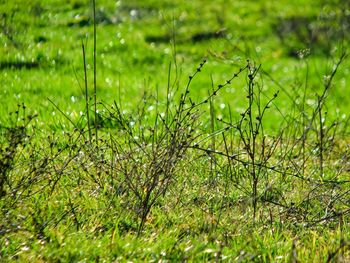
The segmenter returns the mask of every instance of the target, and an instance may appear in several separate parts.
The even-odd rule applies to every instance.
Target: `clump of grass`
[[[86,190],[90,201],[104,204],[101,210],[86,207],[70,197],[64,201],[64,209],[60,207],[60,213],[47,214],[36,200],[31,212],[24,217],[32,222],[31,230],[38,239],[50,242],[52,238],[49,228],[55,229],[63,222],[69,222],[71,227],[78,231],[91,227],[89,220],[99,220],[101,225],[95,228],[103,232],[113,229],[121,235],[135,232],[139,238],[147,234],[146,228],[155,207],[165,207],[165,202],[175,194],[168,189],[174,190],[184,178],[184,163],[191,159],[196,159],[196,167],[202,169],[209,164],[211,173],[202,175],[210,177],[206,182],[209,192],[193,199],[194,207],[202,211],[203,221],[191,231],[193,235],[208,235],[208,239],[215,239],[216,234],[221,234],[223,239],[229,230],[230,220],[224,218],[252,218],[251,224],[259,231],[261,225],[270,227],[298,224],[312,228],[321,224],[335,225],[349,215],[350,209],[344,205],[349,196],[346,187],[348,183],[340,173],[332,177],[317,176],[325,167],[325,156],[315,152],[315,144],[318,148],[321,141],[325,141],[332,128],[325,128],[323,120],[325,100],[332,83],[326,82],[325,89],[308,116],[302,111],[306,106],[298,106],[296,112],[301,115],[301,122],[295,122],[295,116],[281,115],[281,122],[285,125],[273,133],[266,127],[270,112],[277,111],[278,91],[267,96],[263,86],[261,67],[248,62],[222,84],[212,87],[208,96],[198,102],[191,98],[191,86],[207,61],[203,61],[189,78],[183,92],[176,97],[168,88],[164,102],[158,95],[144,94],[135,110],[126,111],[122,102],[115,101],[112,105],[100,103],[98,144],[88,116],[84,115],[76,123],[55,104],[56,109],[72,124],[73,130],[66,132],[60,140],[55,133],[48,137],[48,144],[42,145],[37,149],[31,148],[28,156],[24,155],[21,169],[23,176],[11,177],[16,154],[26,138],[25,130],[32,118],[23,118],[20,123],[14,122],[13,128],[4,128],[8,145],[12,145],[11,150],[2,150],[1,165],[5,168],[1,178],[2,196],[15,196],[15,203],[41,195],[54,199],[75,188],[83,196],[81,188]],[[230,109],[229,120],[215,118],[215,101],[222,90],[245,73],[246,108],[235,119]],[[183,205],[185,197],[179,194],[171,209],[178,209],[179,204],[191,210],[191,205]],[[221,241],[217,258],[221,258],[228,241]],[[90,110],[89,98],[86,85],[85,106],[86,113]],[[117,226],[111,226],[113,220],[106,219],[109,214],[116,216]],[[209,119],[209,136],[201,125]],[[292,246],[291,257],[295,258],[297,248]],[[332,147],[323,149],[323,153],[330,153]],[[203,115],[209,106],[209,118]],[[97,211],[101,219],[97,219],[92,211]],[[182,188],[182,193],[188,191],[185,184]],[[12,231],[10,227],[2,226],[7,231]],[[198,179],[193,171],[190,175]],[[299,123],[310,124],[300,127]],[[335,257],[333,251],[328,257]],[[292,132],[291,127],[298,127]],[[332,133],[333,141],[336,134]]]
[[[277,108],[279,91],[270,96],[266,95],[259,79],[259,68],[249,62],[246,68],[247,74],[247,85],[246,92],[247,106],[235,122],[231,116],[229,121],[217,119],[224,127],[215,131],[212,127],[210,136],[197,140],[195,145],[198,150],[205,152],[214,165],[215,173],[227,175],[223,178],[230,178],[231,182],[227,180],[226,184],[231,185],[251,201],[253,222],[257,218],[258,212],[262,215],[265,208],[268,208],[266,216],[271,223],[277,215],[281,221],[289,220],[307,223],[312,225],[327,221],[329,223],[343,213],[347,214],[348,210],[341,205],[349,181],[344,178],[344,174],[332,172],[329,168],[325,178],[324,171],[326,164],[325,155],[329,164],[336,158],[343,159],[344,152],[337,152],[334,144],[337,134],[336,130],[339,124],[333,123],[326,127],[323,108],[335,74],[340,65],[346,56],[342,54],[336,63],[324,85],[321,95],[317,95],[316,105],[297,105],[297,115],[301,117],[303,121],[297,121],[293,115],[294,111],[283,113]],[[272,130],[265,127],[268,120],[268,112],[280,112],[279,119],[281,125],[278,130]],[[271,206],[279,208],[283,212],[278,215],[271,213]],[[225,186],[223,196],[227,195],[229,186]],[[309,106],[310,114],[306,112],[305,108]],[[218,221],[221,216],[221,208],[218,213]],[[281,86],[282,93],[286,90]],[[210,116],[213,123],[214,116]],[[333,210],[334,205],[339,208]],[[305,92],[304,97],[309,96]],[[294,190],[301,188],[299,192]]]
[[[199,105],[192,102],[189,96],[190,90],[190,85],[197,73],[200,72],[206,61],[203,61],[197,69],[195,73],[189,77],[188,83],[184,93],[181,94],[178,102],[167,103],[163,106],[158,98],[154,98],[144,95],[138,107],[137,111],[129,114],[124,114],[120,106],[116,101],[112,107],[106,108],[109,114],[107,118],[117,125],[118,129],[115,133],[110,135],[110,142],[108,146],[112,151],[112,162],[109,164],[111,168],[109,176],[111,176],[114,182],[122,183],[124,187],[133,208],[140,220],[138,231],[139,235],[143,228],[148,215],[151,209],[156,203],[160,197],[166,195],[168,187],[176,180],[175,175],[178,173],[179,163],[185,159],[188,151],[192,146],[193,142],[198,136],[197,130],[200,123],[199,121],[200,113],[197,108]],[[171,99],[171,94],[167,94],[167,100]]]
[[[25,148],[29,141],[30,137],[27,132],[28,126],[35,116],[27,115],[26,112],[26,106],[23,104],[17,106],[17,110],[13,113],[10,114],[14,116],[10,120],[9,126],[5,125],[0,126],[1,135],[0,162],[0,198],[8,194],[9,191],[11,191],[11,183],[9,177],[10,172],[12,171],[16,163],[16,159],[21,149]]]

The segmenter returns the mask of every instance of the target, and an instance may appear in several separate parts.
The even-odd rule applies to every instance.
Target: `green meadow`
[[[350,0],[243,1],[123,0],[117,1],[93,0],[0,0],[0,262],[318,262],[350,262],[350,237],[349,80]]]

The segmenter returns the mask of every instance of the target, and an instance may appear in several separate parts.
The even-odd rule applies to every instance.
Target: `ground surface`
[[[53,1],[32,1],[0,1],[0,132],[0,261],[45,262],[209,261],[250,262],[349,262],[349,137],[349,60],[345,54],[349,48],[350,1],[198,1],[133,1],[96,0],[97,48],[97,113],[94,112],[93,30],[92,5],[88,0]],[[82,42],[85,46],[87,85],[85,90]]]

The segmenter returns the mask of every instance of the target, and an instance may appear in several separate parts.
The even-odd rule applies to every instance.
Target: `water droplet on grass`
[[[22,251],[27,251],[31,249],[27,246],[23,246],[25,247],[22,247]]]
[[[109,78],[105,78],[105,82],[106,82],[108,86],[112,86],[112,80]]]
[[[130,12],[130,14],[131,18],[136,19],[137,18],[139,13],[138,10],[134,9],[133,8]]]

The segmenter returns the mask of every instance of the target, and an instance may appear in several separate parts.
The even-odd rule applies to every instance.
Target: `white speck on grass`
[[[132,9],[130,12],[130,16],[133,18],[136,18],[138,15],[138,11],[136,9]]]
[[[315,105],[316,101],[312,99],[307,99],[306,102],[306,104],[310,106]]]
[[[188,13],[185,11],[181,12],[181,13],[179,17],[179,21],[183,21],[186,20],[187,16],[188,18]]]
[[[216,252],[215,251],[214,249],[208,248],[204,250],[204,253],[209,253],[207,254],[212,253]]]
[[[193,248],[193,245],[191,245],[187,247],[184,249],[184,252],[187,252]]]
[[[223,109],[227,106],[223,103],[221,103],[220,106],[221,109]]]
[[[107,77],[106,79],[105,77],[105,82],[106,82],[108,86],[112,86],[112,80],[111,79]]]
[[[273,72],[278,70],[279,69],[279,65],[275,64],[274,64],[271,69],[272,72],[273,70]]]
[[[346,85],[346,79],[344,78],[343,77],[340,81],[342,87],[345,87]]]
[[[326,84],[330,81],[331,77],[330,75],[324,75],[323,78],[325,84]]]
[[[74,104],[76,102],[76,98],[73,96],[71,96],[71,100]]]
[[[22,247],[22,251],[27,251],[31,249],[27,246],[23,246],[25,247]]]
[[[234,88],[228,88],[225,90],[229,93],[235,93],[236,89]]]

